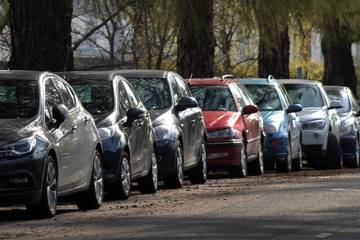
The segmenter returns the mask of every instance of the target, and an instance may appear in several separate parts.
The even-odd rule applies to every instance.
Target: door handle
[[[144,125],[144,122],[142,121],[140,121],[137,123],[137,127],[138,125],[139,127]]]
[[[90,121],[90,118],[87,116],[84,117],[84,121],[86,124],[86,122]]]
[[[73,133],[77,128],[77,125],[72,125],[71,129]]]
[[[191,123],[195,123],[196,121],[197,120],[193,119],[192,118]]]

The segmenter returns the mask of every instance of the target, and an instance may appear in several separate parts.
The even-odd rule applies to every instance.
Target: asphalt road
[[[360,170],[341,170],[339,171],[307,171],[290,175],[268,174],[263,178],[251,177],[245,179],[227,179],[221,175],[214,176],[207,184],[195,186],[187,185],[182,190],[160,190],[156,195],[140,195],[135,193],[128,201],[115,201],[107,200],[101,210],[84,212],[77,210],[75,206],[69,204],[60,206],[58,214],[54,219],[40,220],[30,220],[24,208],[6,208],[0,209],[0,239],[153,239],[288,239],[360,239]]]

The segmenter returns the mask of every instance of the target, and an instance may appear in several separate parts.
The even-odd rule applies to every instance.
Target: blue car
[[[263,118],[264,130],[266,135],[266,139],[264,145],[264,160],[266,167],[274,169],[274,163],[278,172],[300,171],[302,168],[301,128],[300,122],[296,113],[302,110],[301,105],[296,104],[290,105],[287,94],[282,85],[274,79],[270,77],[267,79],[240,79],[239,82],[244,85],[250,93],[253,100],[258,107]]]

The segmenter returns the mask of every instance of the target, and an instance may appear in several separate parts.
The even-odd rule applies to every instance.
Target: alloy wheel
[[[94,171],[93,178],[94,186],[96,197],[98,203],[101,204],[103,200],[104,190],[103,186],[103,182],[102,167],[100,157],[97,153],[95,156],[94,163]]]
[[[206,148],[204,143],[202,143],[201,148],[201,156],[203,175],[204,179],[208,178],[207,177],[207,159]]]
[[[241,166],[242,174],[243,176],[247,176],[247,163],[245,149],[245,145],[244,143],[241,149]]]
[[[157,160],[156,155],[153,151],[152,156],[151,163],[152,175],[153,183],[156,189],[157,189],[158,183],[158,173]]]
[[[177,149],[176,159],[177,169],[177,175],[179,176],[177,176],[180,183],[182,184],[183,180],[183,159],[182,152],[180,146],[178,146]]]
[[[56,210],[57,198],[57,176],[56,169],[53,162],[51,160],[48,164],[47,168],[46,185],[47,203],[49,207],[50,212],[53,214],[55,214]]]
[[[121,180],[122,186],[124,193],[129,194],[130,189],[131,179],[130,168],[129,163],[127,158],[122,158],[121,167]]]

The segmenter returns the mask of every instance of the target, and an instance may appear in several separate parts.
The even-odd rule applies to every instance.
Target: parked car
[[[131,83],[149,112],[152,119],[156,137],[157,152],[159,156],[159,174],[164,181],[165,185],[171,187],[181,187],[183,183],[184,172],[188,174],[189,178],[192,183],[205,183],[207,176],[206,147],[206,132],[202,112],[196,101],[192,96],[182,77],[174,72],[169,71],[151,70],[124,70],[118,72],[123,76]]]
[[[359,153],[360,149],[359,140],[360,134],[359,130],[360,122],[360,109],[355,97],[352,92],[348,87],[338,86],[323,86],[326,91],[331,101],[340,101],[343,107],[336,110],[340,118],[341,122],[340,131],[340,136],[341,146],[343,153],[344,164],[348,167],[355,168],[359,167],[360,158]]]
[[[192,79],[188,81],[192,94],[197,100],[203,111],[206,126],[208,133],[208,162],[209,168],[214,168],[223,167],[227,168],[230,174],[234,176],[247,177],[249,168],[252,174],[262,175],[264,171],[263,156],[263,129],[261,117],[256,106],[251,101],[245,93],[244,89],[241,89],[234,81],[223,78],[217,78],[213,79]]]
[[[274,79],[270,77],[267,79],[240,79],[239,82],[245,86],[250,93],[253,100],[258,107],[263,119],[264,129],[266,136],[266,141],[264,145],[264,160],[266,165],[273,169],[275,164],[277,171],[282,172],[289,172],[293,170],[298,171],[302,169],[301,127],[300,120],[296,113],[302,110],[301,104],[290,104],[286,93],[282,86]]]
[[[58,197],[69,195],[74,195],[77,206],[81,209],[96,209],[100,207],[103,199],[102,152],[101,142],[92,117],[83,107],[75,95],[72,88],[62,79],[56,75],[49,73],[22,71],[0,71],[0,131],[1,135],[0,146],[0,201],[2,205],[24,204],[32,215],[43,217],[51,217],[55,216]]]
[[[137,181],[139,189],[141,193],[152,193],[156,192],[158,185],[158,179],[156,151],[154,133],[149,114],[130,84],[127,80],[115,72],[108,72],[73,72],[63,73],[64,77],[73,87],[83,105],[94,117],[102,142],[104,154],[104,171],[105,189],[112,197],[120,199],[127,199],[131,192],[132,181]]]
[[[340,142],[340,118],[335,110],[342,107],[341,102],[335,101],[330,102],[327,95],[320,82],[308,80],[278,80],[285,85],[284,86],[293,104],[300,104],[303,108],[299,115],[302,126],[302,149],[305,154],[309,164],[316,169],[323,168],[341,168],[343,163]]]

